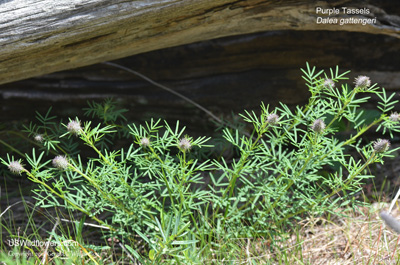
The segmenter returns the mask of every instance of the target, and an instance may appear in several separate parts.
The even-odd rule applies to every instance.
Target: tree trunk
[[[271,30],[320,30],[365,32],[400,37],[400,16],[386,14],[384,10],[373,5],[353,0],[323,1],[304,1],[240,0],[164,0],[160,1],[146,0],[136,0],[132,1],[120,0],[109,1],[101,0],[73,0],[69,1],[47,0],[28,0],[22,1],[0,0],[0,45],[1,49],[0,60],[0,84],[67,69],[98,63],[158,49],[227,36]],[[364,8],[370,10],[369,14],[357,15],[356,18],[377,18],[375,23],[362,25],[317,24],[317,17],[327,17],[316,12],[317,7],[324,9],[333,7]],[[333,18],[350,18],[356,16],[341,13],[329,16]]]

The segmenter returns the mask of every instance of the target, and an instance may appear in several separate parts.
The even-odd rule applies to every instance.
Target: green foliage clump
[[[371,164],[381,162],[395,151],[386,139],[366,143],[361,136],[373,128],[391,136],[400,129],[398,113],[390,113],[394,106],[393,95],[388,96],[385,90],[370,84],[369,78],[364,76],[358,77],[354,89],[347,84],[336,87],[336,83],[346,79],[348,72],[340,74],[338,68],[330,71],[329,76],[322,71],[317,72],[307,64],[307,69],[302,71],[311,95],[307,105],[293,109],[284,104],[272,110],[262,103],[260,113],[246,111],[240,116],[253,127],[251,134],[228,126],[223,129],[222,134],[225,144],[233,147],[235,154],[231,156],[220,155],[215,158],[204,157],[204,148],[215,156],[209,137],[194,138],[184,134],[186,129],[177,122],[174,126],[160,120],[151,120],[143,125],[130,124],[126,127],[117,124],[126,110],[119,110],[110,99],[103,104],[91,103],[86,112],[90,117],[102,119],[103,123],[95,124],[91,121],[82,122],[77,117],[61,127],[49,113],[37,116],[41,125],[31,125],[25,129],[42,146],[23,157],[28,166],[10,156],[1,162],[18,174],[25,173],[32,182],[39,184],[34,191],[38,204],[42,207],[64,207],[70,210],[79,211],[96,221],[104,228],[108,237],[119,239],[127,253],[143,263],[147,262],[157,264],[163,261],[193,263],[203,263],[210,249],[226,251],[224,244],[239,238],[263,238],[273,243],[298,220],[310,215],[333,213],[340,207],[350,204],[354,206],[358,203],[355,199],[365,179],[372,177],[367,170]],[[372,95],[379,97],[378,115],[372,118],[360,106],[368,101]],[[112,144],[116,137],[128,137],[130,144],[126,147],[114,150]],[[345,139],[341,133],[344,122],[353,133]],[[83,150],[91,155],[81,155],[82,143],[87,146]],[[138,242],[146,244],[144,249],[138,251]],[[213,260],[221,254],[212,253]],[[106,213],[111,213],[108,218],[101,218]],[[55,158],[49,159],[49,154],[54,154]]]

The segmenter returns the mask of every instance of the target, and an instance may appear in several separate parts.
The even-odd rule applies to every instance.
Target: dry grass
[[[253,246],[247,262],[241,262],[241,264],[302,264],[322,265],[373,264],[400,264],[400,251],[399,236],[388,229],[378,215],[381,210],[387,210],[389,206],[387,203],[375,203],[369,208],[360,208],[358,213],[351,210],[343,210],[348,217],[331,217],[329,221],[322,218],[310,218],[300,223],[301,227],[288,241],[279,244],[279,248],[277,247],[263,254],[259,253],[259,249],[262,248],[259,244],[250,244]],[[398,207],[390,213],[400,220],[400,211]],[[250,260],[256,261],[251,263]]]
[[[357,265],[400,264],[400,236],[393,232],[385,226],[378,213],[383,210],[387,211],[390,203],[375,203],[368,207],[360,208],[356,213],[351,209],[342,209],[338,212],[348,217],[333,216],[322,218],[308,218],[299,224],[299,229],[292,233],[289,240],[275,244],[279,246],[270,248],[274,243],[261,239],[238,239],[233,242],[221,242],[222,246],[226,246],[215,255],[211,252],[211,257],[201,264],[282,264],[293,265],[300,264],[323,265],[343,265],[352,264]],[[390,213],[400,221],[400,205]],[[116,264],[128,264],[130,260],[125,263],[121,261]],[[102,256],[107,260],[109,253]]]

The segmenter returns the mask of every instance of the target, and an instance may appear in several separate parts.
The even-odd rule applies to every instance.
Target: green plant
[[[335,84],[345,79],[348,72],[340,74],[338,68],[330,70],[330,77],[322,71],[318,72],[307,64],[307,69],[302,71],[311,95],[308,104],[302,107],[298,106],[293,110],[283,103],[273,111],[262,103],[260,114],[246,111],[241,117],[253,127],[251,134],[229,127],[224,128],[222,135],[228,145],[232,145],[236,153],[233,157],[220,156],[215,159],[204,158],[202,149],[212,149],[207,137],[194,138],[184,134],[186,129],[177,122],[174,126],[160,120],[151,120],[143,125],[130,124],[126,127],[118,123],[123,117],[124,110],[119,110],[108,100],[104,104],[92,103],[87,111],[88,116],[101,118],[104,122],[95,125],[92,121],[81,122],[77,117],[60,127],[49,114],[38,116],[40,126],[31,125],[25,130],[43,146],[39,149],[33,148],[31,153],[24,156],[27,166],[12,156],[1,160],[13,173],[27,175],[28,179],[40,185],[34,190],[38,205],[42,207],[64,207],[69,210],[81,212],[97,222],[106,230],[106,237],[119,239],[127,254],[143,263],[156,264],[163,262],[194,264],[204,263],[210,248],[219,252],[217,260],[225,258],[222,249],[231,249],[225,242],[233,242],[238,238],[263,238],[272,244],[283,238],[284,232],[289,230],[296,220],[301,220],[308,215],[321,215],[325,213],[334,213],[337,208],[350,204],[355,207],[358,203],[355,198],[364,180],[372,177],[367,170],[370,165],[390,156],[396,149],[389,150],[390,142],[384,138],[367,144],[362,138],[363,134],[375,126],[384,134],[400,131],[398,113],[390,113],[396,101],[375,85],[371,86],[369,78],[364,76],[357,77],[355,89],[345,83],[336,89]],[[381,100],[378,107],[380,116],[367,123],[360,105],[369,101],[370,95],[377,95]],[[354,133],[343,141],[339,136],[338,121],[347,121]],[[127,137],[129,144],[118,150],[111,150],[112,142],[116,137]],[[49,160],[49,152],[60,154]],[[111,213],[111,217],[102,219],[103,213]],[[139,245],[144,243],[146,248],[139,250]]]

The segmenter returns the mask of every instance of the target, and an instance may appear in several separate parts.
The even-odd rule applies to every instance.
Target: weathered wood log
[[[390,35],[400,38],[400,19],[398,15],[387,14],[384,9],[374,5],[352,0],[322,1],[304,1],[240,0],[165,0],[161,1],[143,0],[126,1],[122,0],[107,1],[103,0],[77,0],[67,1],[45,0],[27,0],[23,1],[4,0],[0,2],[0,84],[53,72],[89,65],[158,49],[227,36],[271,30],[314,30],[351,31]],[[377,18],[376,23],[361,25],[318,24],[316,19],[324,14],[317,14],[316,6],[324,9],[340,6],[351,8],[366,8],[370,10],[369,14],[356,15],[360,18]],[[341,13],[330,17],[352,18],[356,16]]]
[[[347,83],[352,84],[357,75],[368,75],[373,83],[392,91],[400,89],[400,64],[396,58],[400,58],[400,39],[388,36],[338,31],[273,31],[228,37],[154,51],[120,59],[114,62],[139,72],[162,84],[167,86],[197,102],[212,111],[220,117],[229,117],[231,112],[242,113],[244,109],[251,110],[259,110],[260,100],[275,107],[281,102],[292,105],[304,104],[308,99],[309,93],[299,68],[304,68],[306,61],[320,69],[327,70],[338,65],[341,72],[351,70]],[[50,74],[6,84],[0,85],[0,105],[4,113],[0,116],[0,122],[25,119],[33,120],[34,111],[46,112],[51,105],[54,113],[67,118],[81,115],[79,111],[87,106],[86,100],[102,101],[106,97],[114,97],[126,108],[130,110],[127,114],[128,120],[141,121],[159,117],[171,120],[179,120],[193,130],[203,131],[206,126],[211,126],[207,116],[190,104],[175,96],[125,71],[101,63],[89,66]]]

